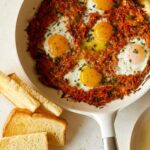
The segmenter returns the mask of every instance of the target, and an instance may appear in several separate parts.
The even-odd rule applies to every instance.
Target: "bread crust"
[[[14,80],[12,79],[1,71],[0,72],[0,91],[4,96],[8,98],[8,100],[12,103],[17,107],[24,109],[28,109],[33,112],[35,112],[35,110],[39,108],[41,104],[40,103],[39,101],[34,98],[23,88]],[[22,96],[22,103],[20,100],[20,96]]]
[[[9,123],[15,114],[19,111],[19,112],[22,111],[26,113],[31,114],[31,112],[30,111],[26,109],[14,108],[10,113],[3,127],[2,133],[2,137],[5,137],[5,133],[7,128],[8,128]]]
[[[52,119],[64,125],[65,130],[64,133],[65,133],[64,136],[64,144],[66,140],[66,130],[68,125],[66,121],[64,119],[56,117],[55,115],[48,113],[43,112],[37,113],[33,113],[26,109],[25,109],[16,108],[12,110],[5,123],[3,128],[2,137],[5,137],[6,136],[6,132],[9,125],[9,122],[11,122],[11,120],[15,115],[17,113],[21,113],[26,114],[34,118],[35,117],[42,117],[40,118],[44,117],[42,118]]]
[[[48,133],[46,132],[40,132],[38,133],[34,133],[22,135],[18,135],[9,137],[2,138],[0,141],[2,142],[4,139],[4,141],[7,140],[11,140],[12,139],[13,140],[15,138],[20,139],[22,137],[35,136],[33,135],[37,136],[35,135],[40,135],[41,137],[41,135],[46,137],[43,137],[47,140],[46,141],[45,145],[47,150],[49,150],[50,149],[48,141]],[[19,144],[19,143],[18,142],[18,144]]]
[[[40,102],[41,106],[42,109],[46,111],[50,112],[57,116],[60,116],[62,114],[63,110],[62,108],[57,105],[53,102],[49,100],[40,94],[40,93],[29,86],[23,81],[14,73],[8,75],[11,79],[16,81],[24,90],[28,92],[28,94],[39,102]]]

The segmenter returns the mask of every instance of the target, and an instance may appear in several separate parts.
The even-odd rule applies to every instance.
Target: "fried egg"
[[[86,5],[87,9],[83,17],[84,22],[85,24],[88,23],[89,19],[89,14],[94,13],[100,13],[98,14],[103,15],[106,10],[108,10],[112,9],[114,4],[113,0],[87,0]]]
[[[103,14],[104,12],[104,11],[112,9],[114,4],[113,0],[88,0],[87,3],[87,8],[89,12],[100,12],[98,13]]]
[[[146,41],[143,39],[139,37],[136,38],[128,43],[128,45],[127,45],[123,48],[118,56],[118,59],[117,74],[124,75],[128,75],[137,73],[139,71],[143,71],[147,64],[149,58],[150,50],[146,45]]]
[[[98,21],[95,25],[89,32],[86,39],[84,39],[82,43],[83,47],[84,48],[90,50],[100,51],[105,49],[107,45],[107,44],[111,37],[113,33],[113,26],[106,20],[108,19],[102,19]]]
[[[53,59],[61,56],[65,53],[69,51],[70,51],[71,48],[73,48],[74,44],[72,35],[71,35],[67,29],[68,18],[66,17],[60,17],[58,21],[55,22],[49,26],[46,33],[45,34],[44,50],[48,56],[49,55],[52,59],[53,57]]]
[[[76,87],[79,89],[81,89],[85,91],[89,91],[91,89],[95,88],[99,86],[102,78],[101,74],[98,72],[86,62],[87,61],[83,59],[81,60],[80,60],[73,70],[68,73],[64,76],[64,79],[68,81],[69,85]]]

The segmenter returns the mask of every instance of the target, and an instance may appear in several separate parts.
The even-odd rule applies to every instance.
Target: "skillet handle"
[[[104,145],[104,150],[117,150],[117,144],[115,136],[115,133],[114,124],[117,112],[116,110],[115,112],[97,113],[93,114],[93,117],[97,122],[101,129],[101,132]]]
[[[104,138],[103,141],[104,146],[104,150],[117,150],[117,146],[115,137],[107,137],[109,138]]]

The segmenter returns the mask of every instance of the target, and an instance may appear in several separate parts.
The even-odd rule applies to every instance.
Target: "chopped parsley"
[[[77,82],[77,80],[74,80],[74,82]]]
[[[136,48],[135,50],[134,48],[133,53],[138,54],[138,50]]]
[[[55,62],[60,62],[60,57],[56,57],[55,60]]]
[[[114,88],[112,89],[107,91],[107,94],[110,99],[114,94],[114,90],[115,91],[117,90]]]
[[[132,61],[130,58],[129,60],[130,64]]]
[[[116,26],[114,26],[113,29],[113,33],[117,33],[118,30]]]
[[[57,12],[59,16],[63,16],[63,13],[59,12]]]
[[[136,17],[132,15],[126,15],[126,20],[135,20]]]
[[[137,42],[133,41],[129,43],[134,44]]]
[[[89,42],[93,40],[94,38],[92,33],[88,33],[87,38],[87,42]]]
[[[138,37],[137,40],[140,41],[140,37]]]
[[[86,4],[82,1],[78,2],[82,5]]]
[[[145,43],[141,42],[142,45],[145,46]]]
[[[109,46],[113,44],[111,42],[107,42],[106,45],[107,46]]]
[[[84,71],[82,70],[85,65],[86,67],[86,64],[83,64],[79,69],[79,71]]]
[[[50,31],[47,35],[48,38],[52,33]]]
[[[98,46],[95,44],[94,44],[93,48],[94,46],[94,48]]]
[[[97,5],[93,5],[93,8],[97,7],[95,6]]]
[[[59,22],[55,25],[59,26],[60,24],[60,22]]]
[[[101,98],[99,97],[95,97],[93,100],[93,102],[97,102],[101,101]]]
[[[118,1],[114,3],[114,7],[117,8],[120,6],[121,0],[118,0]]]
[[[105,85],[106,84],[110,84],[114,85],[117,81],[117,78],[113,77],[111,78],[107,77],[103,77],[101,83],[99,84]]]
[[[125,52],[125,49],[122,49],[122,52]]]
[[[80,83],[76,83],[76,86],[79,87],[80,87]]]

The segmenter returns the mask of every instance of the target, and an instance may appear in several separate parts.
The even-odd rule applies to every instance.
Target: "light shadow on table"
[[[67,119],[68,125],[67,134],[67,138],[66,145],[63,147],[51,147],[52,150],[91,150],[91,147],[95,146],[95,150],[102,150],[102,145],[100,131],[99,127],[95,121],[91,119],[84,116],[69,112],[65,111],[62,117]],[[75,145],[75,147],[72,147],[72,145]],[[100,132],[97,132],[98,131]]]

